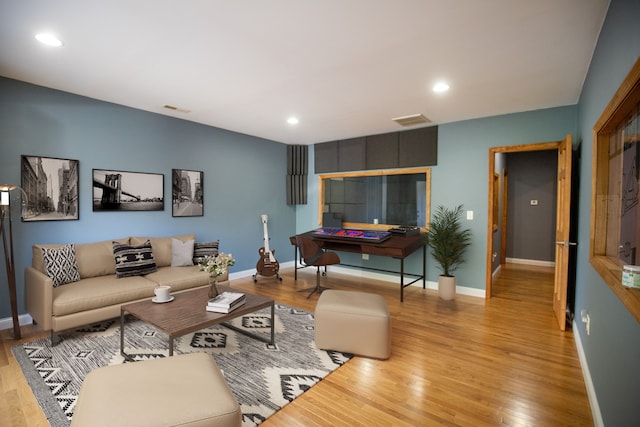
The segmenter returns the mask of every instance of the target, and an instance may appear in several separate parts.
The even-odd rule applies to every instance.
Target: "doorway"
[[[556,216],[550,215],[555,222],[554,230],[548,232],[546,247],[553,255],[553,294],[550,308],[555,314],[560,329],[565,331],[566,323],[567,295],[569,272],[569,238],[571,199],[572,151],[571,135],[567,135],[564,141],[491,148],[489,157],[488,192],[488,230],[486,266],[486,299],[494,296],[493,289],[494,271],[504,265],[507,238],[503,238],[509,228],[505,211],[508,204],[506,194],[500,192],[501,186],[496,184],[496,179],[500,179],[503,185],[511,175],[506,173],[505,156],[510,153],[514,154],[530,152],[551,151],[557,156],[556,178],[555,185],[556,206],[551,210]],[[528,245],[542,240],[538,234],[538,229],[527,230],[530,235],[529,239],[522,239],[522,244]],[[539,200],[532,198],[530,204],[532,208],[538,206]],[[505,205],[498,208],[501,200]],[[515,226],[524,226],[521,224],[511,224]],[[535,209],[531,212],[535,215]]]

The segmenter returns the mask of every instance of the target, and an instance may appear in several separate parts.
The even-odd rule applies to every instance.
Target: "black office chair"
[[[320,286],[320,267],[324,266],[326,272],[326,265],[340,264],[340,258],[335,252],[328,252],[324,250],[311,239],[305,236],[297,235],[296,238],[296,244],[299,250],[303,262],[305,266],[317,266],[316,279],[316,286],[300,290],[299,292],[311,291],[307,297],[308,298],[316,292],[320,293],[327,288]]]

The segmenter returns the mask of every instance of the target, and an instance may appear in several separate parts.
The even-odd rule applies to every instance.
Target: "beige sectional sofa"
[[[52,330],[52,341],[56,332],[104,320],[119,317],[121,304],[148,299],[154,297],[154,288],[159,285],[170,285],[172,293],[179,292],[208,285],[208,274],[200,270],[199,265],[172,266],[172,259],[176,264],[176,245],[182,243],[186,245],[195,240],[194,234],[169,237],[130,237],[114,240],[119,243],[137,247],[150,241],[157,271],[144,275],[134,275],[119,278],[116,274],[116,263],[112,240],[74,245],[77,268],[79,276],[69,283],[54,286],[54,280],[46,273],[52,262],[44,260],[43,249],[59,249],[65,245],[33,245],[32,249],[33,257],[31,266],[25,268],[25,288],[26,308],[35,323],[39,324],[43,330]],[[226,281],[228,277],[226,273],[217,280]],[[214,249],[217,254],[217,241]]]

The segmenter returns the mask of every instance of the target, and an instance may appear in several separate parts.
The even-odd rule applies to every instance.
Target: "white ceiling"
[[[257,0],[0,0],[0,75],[56,89],[290,144],[305,144],[403,130],[392,118],[420,113],[436,124],[577,103],[609,0]],[[60,49],[43,46],[33,38],[36,32],[53,31],[65,43]],[[432,92],[430,87],[441,78],[452,87],[445,95]],[[162,108],[167,104],[192,111],[184,114]],[[292,114],[301,121],[294,127],[285,121]]]

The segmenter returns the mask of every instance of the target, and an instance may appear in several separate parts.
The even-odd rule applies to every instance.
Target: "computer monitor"
[[[338,212],[330,212],[326,213],[323,213],[323,222],[322,224],[323,228],[342,228],[342,213]]]

